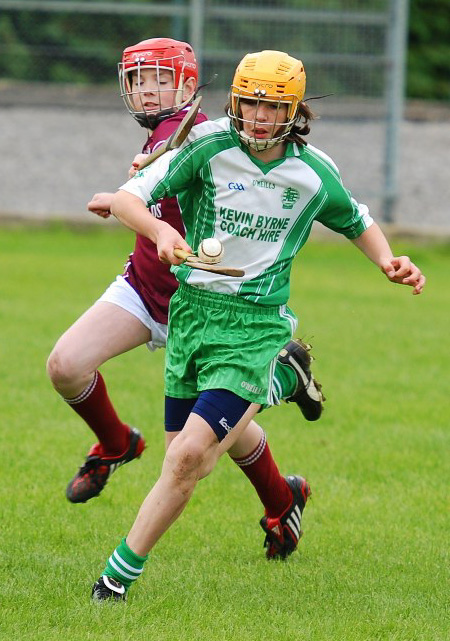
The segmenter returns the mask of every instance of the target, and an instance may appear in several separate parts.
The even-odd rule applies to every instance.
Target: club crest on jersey
[[[244,191],[245,189],[242,183],[230,182],[228,184],[228,188],[231,190],[235,190]]]
[[[294,205],[300,197],[300,195],[297,189],[289,187],[283,191],[282,196],[282,209],[292,209]]]

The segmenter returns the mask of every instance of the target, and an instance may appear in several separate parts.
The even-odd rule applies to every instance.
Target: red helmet
[[[122,60],[118,66],[121,93],[127,108],[131,114],[142,126],[153,129],[158,122],[184,107],[193,99],[198,82],[198,66],[193,48],[187,43],[168,38],[151,38],[126,48],[123,53]],[[173,75],[173,91],[175,95],[173,107],[152,112],[148,112],[136,105],[137,101],[133,99],[138,92],[132,92],[131,71],[139,72],[146,68],[155,68],[159,74],[159,70],[171,70]],[[185,82],[192,77],[195,81],[194,91],[188,99],[183,100],[183,89]]]

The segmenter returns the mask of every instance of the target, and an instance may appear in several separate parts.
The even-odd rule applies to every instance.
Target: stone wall
[[[131,160],[145,141],[146,134],[128,114],[115,88],[95,92],[77,89],[71,86],[58,88],[0,85],[0,174],[1,178],[0,217],[37,220],[60,219],[71,221],[98,222],[97,218],[86,211],[86,203],[96,191],[114,191],[124,182]],[[450,141],[450,109],[416,103],[409,105],[400,132],[399,198],[394,211],[396,224],[403,228],[450,232],[449,204],[450,200],[450,182],[448,172]],[[357,199],[367,203],[378,220],[382,219],[381,189],[384,136],[384,125],[377,106],[372,103],[345,104],[325,100],[313,105],[322,117],[313,123],[308,140],[331,156],[339,167],[344,182]],[[210,117],[220,117],[225,96],[205,93],[203,108]]]

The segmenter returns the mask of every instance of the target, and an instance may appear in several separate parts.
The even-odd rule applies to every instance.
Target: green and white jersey
[[[186,240],[194,250],[204,238],[217,237],[224,245],[224,265],[240,268],[246,272],[243,278],[234,278],[192,269],[184,265],[173,268],[179,282],[216,292],[241,296],[261,305],[284,305],[289,297],[289,280],[292,261],[308,238],[314,219],[351,239],[357,237],[373,222],[365,205],[359,205],[343,186],[337,167],[327,155],[310,145],[302,147],[288,142],[285,157],[266,164],[252,156],[240,142],[228,118],[214,120],[195,125],[182,146],[164,155],[125,184],[122,189],[139,197],[149,206],[163,198],[177,196],[186,231]]]

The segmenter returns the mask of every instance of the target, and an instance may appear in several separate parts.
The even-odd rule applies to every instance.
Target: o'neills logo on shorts
[[[262,388],[252,384],[245,381],[241,381],[241,387],[245,388],[246,390],[255,394],[259,394],[262,392]]]

